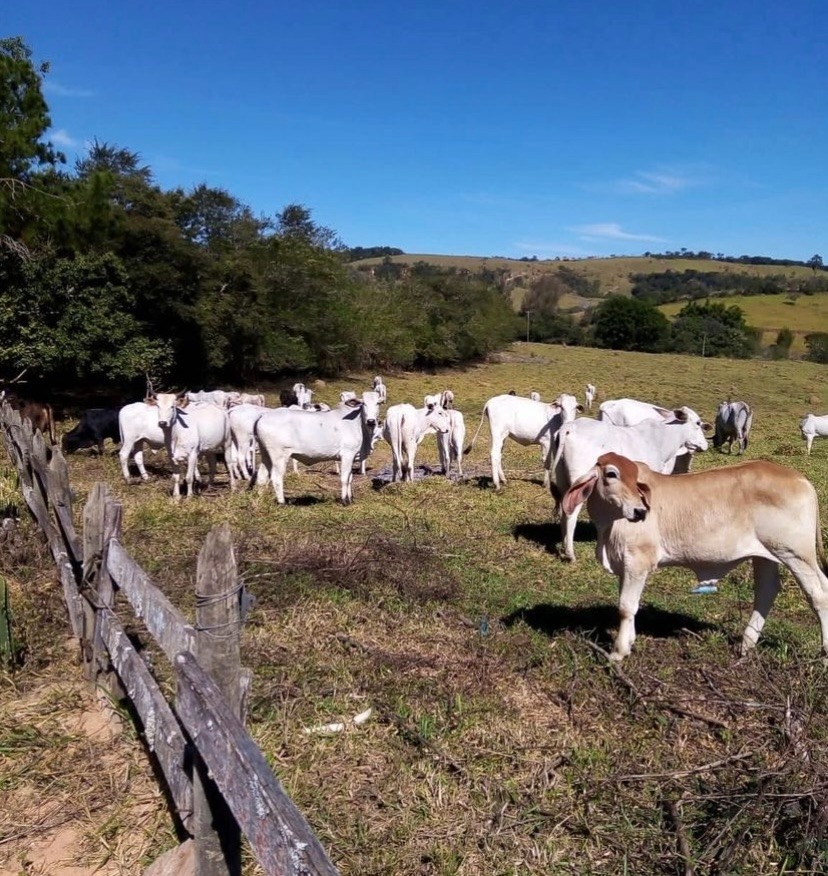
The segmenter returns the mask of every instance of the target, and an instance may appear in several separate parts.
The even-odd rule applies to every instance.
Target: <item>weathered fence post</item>
[[[224,522],[209,533],[198,557],[196,588],[196,657],[200,666],[213,678],[235,714],[240,717],[241,696],[240,637],[240,592],[230,526]],[[236,876],[241,873],[241,832],[229,807],[213,782],[201,757],[196,753],[194,759],[193,784],[194,836],[196,848],[196,876]]]
[[[113,673],[102,635],[98,608],[114,608],[114,589],[106,561],[110,542],[119,536],[122,506],[113,500],[107,486],[99,482],[94,485],[84,509],[83,548],[83,577],[86,599],[84,609],[84,634],[86,674],[89,680],[95,681],[103,674],[112,692],[118,694],[117,676]]]

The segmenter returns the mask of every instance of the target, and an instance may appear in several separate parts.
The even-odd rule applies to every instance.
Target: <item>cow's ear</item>
[[[701,427],[703,431],[708,432],[712,430],[713,429],[713,425],[709,423],[705,422],[701,422]]]
[[[641,482],[637,482],[637,487],[643,503],[646,509],[649,511],[651,507],[651,488],[645,483]]]
[[[156,406],[157,404],[157,399],[153,396],[149,396],[144,400],[147,405]]]
[[[598,473],[593,470],[577,480],[569,489],[563,497],[562,506],[563,512],[568,515],[572,514],[575,508],[587,501],[592,492],[597,481]]]
[[[354,408],[361,407],[362,403],[360,400],[354,399],[348,399],[344,404],[349,407]]]
[[[672,413],[676,421],[683,423],[688,420],[688,416],[686,411],[679,409],[675,409]]]
[[[580,413],[584,412],[584,406],[581,404],[577,404],[575,410]]]

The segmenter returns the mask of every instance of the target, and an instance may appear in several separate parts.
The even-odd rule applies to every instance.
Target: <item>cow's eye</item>
[[[614,479],[618,477],[618,473],[614,470],[610,469],[605,472],[605,477],[608,479]]]

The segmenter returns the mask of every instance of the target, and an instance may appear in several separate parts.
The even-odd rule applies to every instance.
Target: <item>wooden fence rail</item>
[[[95,484],[84,507],[82,535],[75,530],[67,464],[58,447],[47,447],[42,436],[4,402],[0,408],[0,425],[6,450],[17,470],[24,502],[46,539],[60,579],[73,635],[80,643],[86,677],[128,699],[140,721],[146,743],[157,764],[179,822],[194,840],[196,876],[235,876],[241,872],[241,835],[243,831],[264,873],[282,876],[333,876],[337,871],[304,817],[292,803],[243,725],[250,673],[239,665],[242,587],[238,579],[229,524],[219,525],[208,536],[198,558],[196,581],[197,617],[193,625],[168,599],[120,543],[121,508],[104,484]],[[168,702],[154,676],[124,630],[117,612],[120,593],[173,666],[176,682],[176,702]]]

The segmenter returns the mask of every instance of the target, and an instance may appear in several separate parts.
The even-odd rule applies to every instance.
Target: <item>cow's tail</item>
[[[408,469],[410,464],[408,457],[403,458],[403,430],[405,426],[405,419],[404,415],[400,417],[398,428],[392,430],[391,438],[392,452],[398,462],[398,470],[401,478]]]
[[[744,429],[744,449],[747,450],[749,438],[752,426],[753,413],[751,407],[746,405],[747,409],[747,415],[745,424]]]
[[[56,437],[53,410],[51,404],[45,405],[47,416],[47,424],[49,436],[52,445],[56,445]]]
[[[483,424],[484,420],[488,414],[488,401],[482,410],[480,423],[470,444],[462,451],[464,456],[465,455],[469,454],[473,448]]]

